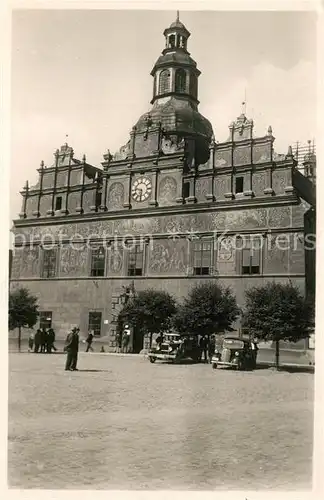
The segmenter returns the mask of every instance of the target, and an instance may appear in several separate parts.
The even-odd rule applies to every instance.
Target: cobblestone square
[[[141,356],[120,356],[79,353],[79,372],[64,372],[64,355],[9,354],[9,413],[8,484],[12,488],[77,489],[232,489],[247,490],[270,489],[291,490],[311,488],[312,461],[313,403],[313,375],[308,373],[294,373],[276,372],[270,369],[259,369],[253,372],[239,372],[224,370],[213,371],[209,365],[171,365],[160,363],[151,364]]]

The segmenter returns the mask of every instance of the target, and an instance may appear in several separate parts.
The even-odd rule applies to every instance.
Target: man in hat
[[[65,370],[77,371],[77,364],[79,345],[79,331],[80,331],[79,327],[75,326],[67,336],[64,349],[67,353],[66,363],[65,366]]]

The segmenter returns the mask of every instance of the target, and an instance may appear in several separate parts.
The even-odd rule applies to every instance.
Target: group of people
[[[199,341],[199,351],[200,355],[199,362],[210,363],[211,359],[215,351],[216,343],[216,339],[215,335],[211,335],[210,337],[206,336],[202,336]],[[204,358],[203,360],[202,362],[202,358]]]
[[[125,353],[129,352],[130,338],[130,333],[128,329],[127,329],[122,332],[121,331],[116,334],[116,352],[119,353]]]
[[[51,328],[47,329],[43,328],[41,329],[37,329],[35,335],[31,334],[28,340],[28,351],[38,353],[50,353],[57,350],[54,344],[55,340],[55,331]]]

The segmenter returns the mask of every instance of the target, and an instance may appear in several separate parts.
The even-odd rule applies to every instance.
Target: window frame
[[[164,69],[160,72],[159,76],[158,95],[161,95],[166,94],[171,92],[171,73],[169,69]]]
[[[52,328],[53,316],[53,315],[52,311],[40,311],[39,314],[39,328],[41,329],[45,328],[46,329]],[[50,320],[45,319],[47,320],[42,319],[42,317],[49,317],[50,315]],[[48,326],[45,326],[46,325]]]
[[[42,250],[41,276],[41,278],[43,278],[48,279],[57,277],[58,271],[58,247],[50,248],[43,247]],[[54,256],[52,259],[47,257],[49,254],[50,256],[49,252],[54,252]]]
[[[235,179],[235,194],[243,194],[244,192],[244,176],[236,176]],[[242,190],[240,191],[238,191],[237,187],[238,181],[241,181],[242,183]]]
[[[251,248],[251,244],[253,243],[253,237],[247,240],[248,246],[240,248],[241,257],[240,260],[240,274],[243,276],[254,276],[262,274],[262,250],[263,244],[258,248]],[[249,254],[248,260],[250,264],[244,265],[245,260],[244,256],[244,252]],[[256,266],[254,262],[255,258],[258,263]]]
[[[90,249],[90,276],[96,278],[100,277],[104,277],[106,274],[106,268],[107,258],[106,251],[105,247],[101,246],[93,248]],[[103,267],[99,267],[94,265],[95,259],[97,259],[97,262],[101,262],[102,259],[103,261]],[[104,256],[99,258],[97,254],[101,253]],[[99,270],[101,270],[100,274],[94,271]]]
[[[91,329],[94,333],[94,337],[99,338],[97,337],[101,337],[102,327],[102,311],[91,310],[93,311],[88,311],[88,331],[91,331]],[[98,321],[99,326],[99,334],[95,332],[98,330],[98,328],[94,328],[94,323],[95,322],[91,321],[91,316],[95,316],[96,314],[100,319],[100,324]]]
[[[55,199],[55,211],[59,211],[62,210],[63,201],[63,197],[61,196],[56,196]],[[60,205],[58,209],[57,205],[58,201],[60,201]]]
[[[174,76],[175,86],[175,92],[180,93],[182,94],[187,93],[187,79],[188,77],[186,71],[182,68],[178,68],[175,72],[175,78]]]
[[[135,244],[133,247],[128,249],[127,256],[127,276],[135,277],[138,276],[143,276],[144,274],[144,249],[143,247],[142,249],[140,244]],[[133,255],[135,256],[134,260],[135,266],[131,266],[131,259],[133,259]],[[138,260],[141,265],[141,267],[137,267]],[[141,272],[137,272],[137,270],[139,271]],[[137,257],[140,256],[139,258]]]
[[[192,241],[192,272],[194,276],[212,276],[213,260],[213,240],[210,238],[202,238],[197,241]],[[208,260],[209,266],[204,266],[206,256]],[[195,265],[197,262],[196,257],[198,253],[198,261],[200,261],[200,266]],[[204,245],[208,245],[210,248],[204,248]],[[199,244],[200,248],[198,250],[197,247]]]

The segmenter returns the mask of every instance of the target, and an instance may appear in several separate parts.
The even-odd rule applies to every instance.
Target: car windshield
[[[224,339],[223,343],[223,347],[225,348],[236,349],[243,349],[244,347],[244,343],[242,340],[232,338],[234,339]]]

